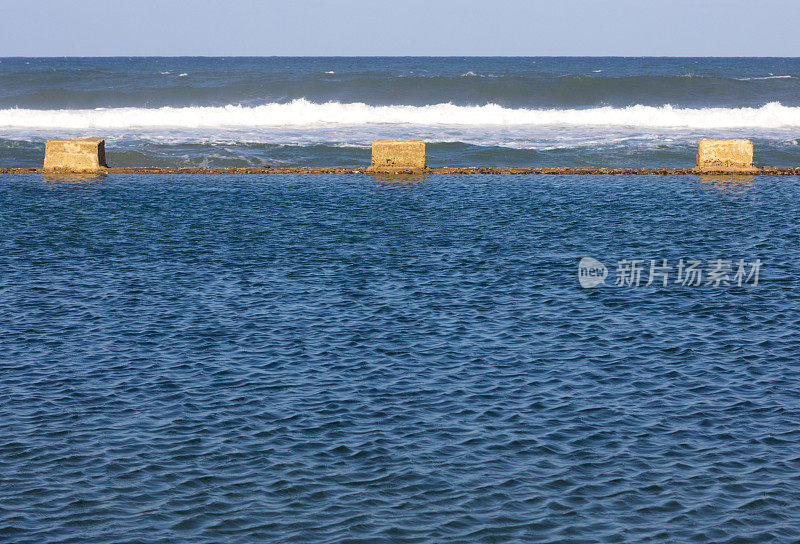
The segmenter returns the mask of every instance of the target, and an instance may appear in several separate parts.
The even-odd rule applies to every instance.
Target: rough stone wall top
[[[752,142],[746,139],[722,139],[718,140],[702,140],[698,143],[697,160],[697,168],[702,170],[721,171],[748,171],[753,170],[753,147]]]
[[[420,140],[378,139],[373,141],[372,148],[372,160],[369,170],[377,172],[419,171],[425,169],[425,143]]]
[[[98,171],[106,168],[104,140],[99,138],[81,138],[77,139],[47,140],[45,150],[44,170],[67,172],[87,172]]]

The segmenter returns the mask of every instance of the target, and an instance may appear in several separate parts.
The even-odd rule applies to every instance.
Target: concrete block
[[[753,145],[748,139],[722,139],[720,140],[703,140],[698,143],[698,147],[696,163],[697,169],[708,171],[745,172],[754,170],[753,163]]]
[[[372,158],[369,170],[375,172],[397,173],[402,171],[417,172],[425,169],[425,143],[420,140],[378,139],[372,142]]]
[[[46,143],[44,165],[44,170],[63,172],[93,172],[100,171],[106,168],[104,140],[99,138],[80,138],[76,139],[70,139],[48,140]]]

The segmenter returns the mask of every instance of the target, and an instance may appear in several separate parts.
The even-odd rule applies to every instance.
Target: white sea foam
[[[800,107],[788,107],[775,102],[756,108],[678,108],[667,105],[658,107],[638,105],[624,108],[600,107],[581,109],[512,109],[493,104],[478,106],[461,106],[450,104],[440,104],[425,106],[374,106],[361,103],[312,103],[302,98],[288,103],[274,103],[257,106],[232,105],[216,107],[111,108],[84,110],[52,110],[8,109],[0,110],[0,128],[69,128],[73,129],[112,128],[118,129],[164,127],[187,128],[240,127],[273,127],[349,125],[494,126],[550,125],[685,128],[783,128],[800,127]]]
[[[790,79],[794,76],[788,75],[774,75],[770,74],[769,76],[757,77],[751,77],[737,78],[737,80],[742,81],[760,80],[783,79]]]

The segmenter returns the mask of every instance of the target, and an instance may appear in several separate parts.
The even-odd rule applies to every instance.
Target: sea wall
[[[0,168],[0,174],[72,173],[151,174],[165,175],[178,174],[220,175],[227,174],[349,174],[362,175],[371,173],[404,175],[413,174],[473,175],[482,174],[521,175],[724,175],[739,173],[753,175],[786,176],[800,175],[800,167],[753,167],[753,144],[747,139],[722,140],[704,140],[698,143],[697,162],[695,168],[617,168],[595,167],[543,167],[521,168],[487,167],[426,167],[425,144],[422,140],[374,140],[372,150],[372,160],[369,167],[225,167],[110,167],[106,165],[104,140],[99,138],[83,138],[46,141],[44,167]]]

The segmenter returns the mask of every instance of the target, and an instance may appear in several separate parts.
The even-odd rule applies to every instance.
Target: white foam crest
[[[525,125],[610,126],[679,128],[783,128],[800,127],[800,107],[788,107],[775,102],[756,108],[678,108],[668,105],[656,107],[638,105],[624,108],[600,107],[581,109],[512,109],[493,104],[478,106],[460,106],[447,103],[424,106],[374,106],[361,103],[314,103],[301,98],[288,103],[274,103],[257,106],[231,105],[216,107],[108,108],[85,110],[52,110],[8,109],[0,110],[0,128],[57,128],[80,129],[108,128],[125,129],[160,127],[188,128],[325,126],[338,125],[374,125],[379,124],[429,126],[443,125],[456,126],[521,126]]]
[[[742,81],[762,80],[781,79],[791,79],[794,77],[790,75],[768,75],[770,76],[758,77],[751,77],[737,78],[737,80]]]

